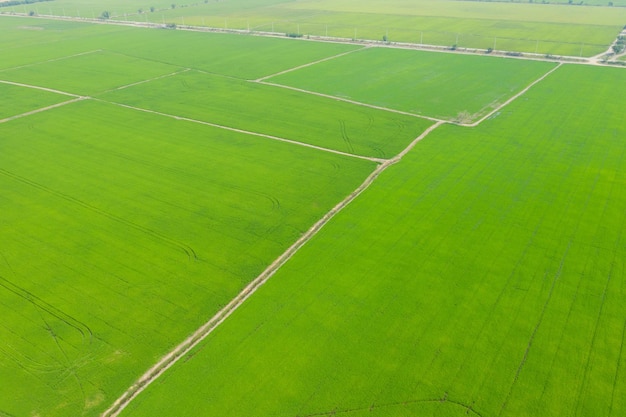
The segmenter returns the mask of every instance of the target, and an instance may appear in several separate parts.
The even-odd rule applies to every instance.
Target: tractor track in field
[[[362,184],[328,212],[310,228],[293,244],[271,264],[255,279],[246,286],[241,292],[197,330],[175,348],[164,356],[152,367],[146,372],[105,411],[100,416],[105,417],[117,417],[128,405],[136,397],[161,375],[176,363],[201,342],[210,334],[264,284],[290,259],[334,217],[369,187],[386,169],[400,161],[416,144],[438,127],[448,122],[439,121],[428,128],[416,138],[401,152],[393,158],[384,161],[368,176]]]

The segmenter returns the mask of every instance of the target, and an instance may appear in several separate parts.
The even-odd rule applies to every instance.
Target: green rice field
[[[513,57],[408,49],[382,43],[322,42],[306,36],[307,27],[335,26],[356,40],[396,21],[399,30],[427,36],[414,22],[428,22],[441,34],[457,23],[479,40],[478,22],[499,26],[513,41],[530,29],[538,38],[518,50],[544,53],[536,40],[565,45],[566,27],[589,38],[574,45],[584,57],[605,49],[621,28],[621,0],[611,6],[427,0],[351,1],[210,0],[189,5],[139,1],[56,0],[0,8],[0,271],[0,417],[293,416],[617,417],[625,414],[626,275],[626,152],[623,120],[626,69]],[[216,33],[42,18],[46,14],[96,18],[106,6],[115,20],[169,22],[245,28],[245,33]],[[176,361],[113,414],[114,402],[145,384],[137,381],[170,352]],[[217,314],[225,320],[188,351],[173,351]],[[303,37],[256,36],[263,25]],[[37,17],[9,16],[33,8]],[[250,288],[268,273],[268,283]]]
[[[70,97],[46,91],[32,89],[5,83],[0,83],[0,95],[3,99],[0,102],[0,119],[16,116],[24,113],[48,106],[57,104],[64,101],[67,101]]]
[[[420,415],[445,416],[595,415],[618,416],[626,410],[623,342],[626,334],[626,311],[622,302],[625,285],[624,209],[626,205],[626,159],[620,101],[609,98],[622,95],[623,70],[568,66],[562,68],[498,115],[474,129],[443,125],[416,146],[401,163],[389,169],[362,197],[337,217],[246,304],[162,380],[156,382],[125,410],[123,416],[177,415],[374,416]]]
[[[65,16],[94,19],[107,10],[116,21],[203,26],[217,28],[333,37],[380,41],[385,37],[389,41],[483,49],[491,48],[500,50],[544,54],[578,56],[591,56],[604,52],[626,22],[626,3],[621,0],[606,2],[595,0],[572,4],[562,1],[510,2],[419,0],[364,1],[344,0],[310,0],[294,2],[283,0],[236,0],[224,1],[208,0],[194,3],[148,2],[144,0],[99,2],[80,0],[57,0],[53,1],[0,8],[0,12]]]
[[[400,152],[432,122],[402,114],[397,114],[337,101],[331,98],[313,96],[285,89],[218,76],[191,71],[101,95],[103,99],[174,115],[181,115],[203,121],[308,143],[350,153],[379,157],[391,156]]]
[[[551,63],[473,56],[467,56],[386,48],[369,48],[361,51],[267,79],[267,82],[285,85],[345,98],[425,116],[463,121],[475,120],[497,107],[514,94],[556,65]]]

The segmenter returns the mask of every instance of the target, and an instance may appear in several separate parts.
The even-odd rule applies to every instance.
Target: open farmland
[[[623,120],[624,70],[485,56],[427,52],[369,45],[80,23],[0,16],[0,33],[8,41],[0,47],[0,311],[0,417],[285,416],[398,416],[620,416],[626,413],[623,342],[626,338],[625,270],[626,157]],[[217,7],[216,18],[262,13],[309,14],[307,7],[336,7],[335,11],[321,9],[307,18],[357,14],[348,1],[229,0],[154,11],[182,18],[201,9]],[[99,7],[100,3],[54,1],[29,7]],[[374,2],[364,1],[358,15],[378,16]],[[540,26],[558,20],[548,13],[545,19],[519,15]],[[587,25],[570,18],[586,32],[597,29],[590,13]],[[405,2],[393,0],[387,6],[400,16]],[[107,5],[134,8],[138,2],[115,0]],[[440,2],[441,7],[458,7],[461,2]],[[506,20],[498,4],[493,15]]]
[[[275,87],[192,71],[169,77],[115,91],[99,96],[106,100],[174,115],[187,117],[202,121],[298,141],[350,153],[376,157],[389,157],[398,153],[432,122],[402,114],[397,114],[338,101],[331,98],[321,97]]]
[[[205,321],[327,210],[361,181],[374,164],[331,154],[134,111],[91,101],[83,101],[0,125],[0,178],[2,182],[3,232],[0,268],[3,317],[2,381],[16,381],[15,390],[3,391],[0,408],[13,415],[74,416],[83,413],[96,414],[169,348]]]
[[[0,83],[0,96],[2,99],[0,102],[0,120],[11,117],[59,103],[68,100],[68,96],[40,90],[35,90],[23,87],[5,83]]]
[[[606,50],[626,21],[626,7],[612,7],[626,5],[623,0],[608,2],[592,1],[581,4],[545,4],[541,2],[506,2],[419,0],[389,0],[385,1],[323,0],[290,1],[284,0],[242,0],[194,2],[148,2],[144,0],[125,1],[115,0],[105,4],[80,0],[56,0],[27,6],[14,6],[6,8],[7,12],[26,13],[30,10],[36,13],[83,18],[97,18],[105,9],[117,21],[204,26],[218,28],[360,39],[381,41],[384,37],[394,42],[406,42],[464,48],[494,49],[532,53],[577,56],[593,56]]]
[[[266,79],[268,83],[283,85],[349,99],[430,117],[466,122],[478,119],[498,106],[556,65],[551,63],[425,52],[388,48],[369,48],[348,55]]]
[[[626,312],[623,302],[626,250],[624,244],[626,193],[625,129],[622,122],[624,70],[564,66],[478,129],[442,125],[416,146],[399,164],[386,171],[369,190],[336,218],[196,350],[130,404],[121,416],[138,417],[155,415],[320,416],[474,415],[479,416],[619,416],[625,412],[626,375],[623,371]]]

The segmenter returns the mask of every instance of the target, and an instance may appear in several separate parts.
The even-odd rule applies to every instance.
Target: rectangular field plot
[[[96,51],[67,58],[0,72],[2,79],[49,88],[80,95],[89,95],[105,91],[110,89],[179,71],[182,68],[167,64],[148,61],[139,58],[131,57],[106,51]]]
[[[87,23],[6,16],[0,16],[0,37],[3,41],[0,47],[0,69],[5,69],[48,61],[83,53],[97,48],[93,46],[105,39],[124,39],[117,34],[127,33],[138,29],[111,25],[95,25]],[[0,12],[4,11],[0,7]]]
[[[621,69],[563,66],[496,117],[475,129],[443,125],[422,141],[399,163],[388,169],[366,192],[335,218],[193,353],[168,371],[167,378],[150,386],[121,416],[144,417],[160,414],[188,417],[201,415],[274,416],[508,416],[620,416],[626,413],[623,343],[626,335],[625,271],[626,191],[626,129],[622,118],[626,73]]]
[[[240,129],[266,134],[355,154],[385,158],[397,154],[432,123],[415,117],[368,108],[313,95],[255,83],[190,71],[99,96],[105,100]]]
[[[384,48],[371,48],[270,78],[268,82],[304,89],[425,116],[465,122],[477,119],[502,103],[553,67],[553,63],[426,52]]]
[[[0,380],[3,384],[0,399],[0,415],[72,417],[98,415],[157,360],[213,315],[326,212],[359,185],[375,166],[371,162],[203,126],[87,100],[0,124],[0,205],[2,209],[0,251]]]
[[[130,55],[219,74],[245,79],[255,79],[342,53],[362,48],[361,46],[332,43],[311,42],[306,40],[212,33],[158,30],[138,30],[121,42],[112,43],[110,49]]]
[[[0,122],[4,119],[66,101],[72,99],[71,97],[46,91],[39,90],[3,83],[0,75],[0,108]]]

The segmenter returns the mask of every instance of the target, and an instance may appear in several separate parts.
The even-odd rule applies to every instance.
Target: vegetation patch
[[[0,181],[2,189],[3,222],[11,226],[4,229],[0,254],[0,308],[3,319],[0,335],[4,343],[0,352],[0,380],[13,382],[0,401],[0,408],[9,415],[96,416],[109,406],[141,373],[217,311],[328,210],[360,184],[373,168],[373,163],[273,141],[262,141],[245,135],[88,100],[0,124]]]
[[[328,98],[316,96],[296,91],[192,71],[182,73],[99,96],[103,99],[234,128],[242,129],[356,154],[378,157],[390,157],[398,153],[425,129],[431,122],[419,118],[358,106]]]
[[[415,147],[404,159],[384,173],[362,196],[341,213],[195,351],[169,371],[166,381],[152,385],[121,416],[190,415],[432,415],[475,416],[566,415],[573,409],[589,415],[620,415],[626,408],[626,400],[616,393],[626,390],[622,374],[625,308],[622,295],[624,283],[626,183],[625,128],[622,121],[624,86],[623,69],[573,66],[562,67],[496,117],[473,129],[443,125]]]
[[[477,56],[467,56],[386,48],[371,48],[271,78],[269,82],[291,86],[353,100],[421,115],[452,120],[460,113],[466,112],[475,119],[485,114],[505,101],[555,65],[550,63],[514,60]]]

